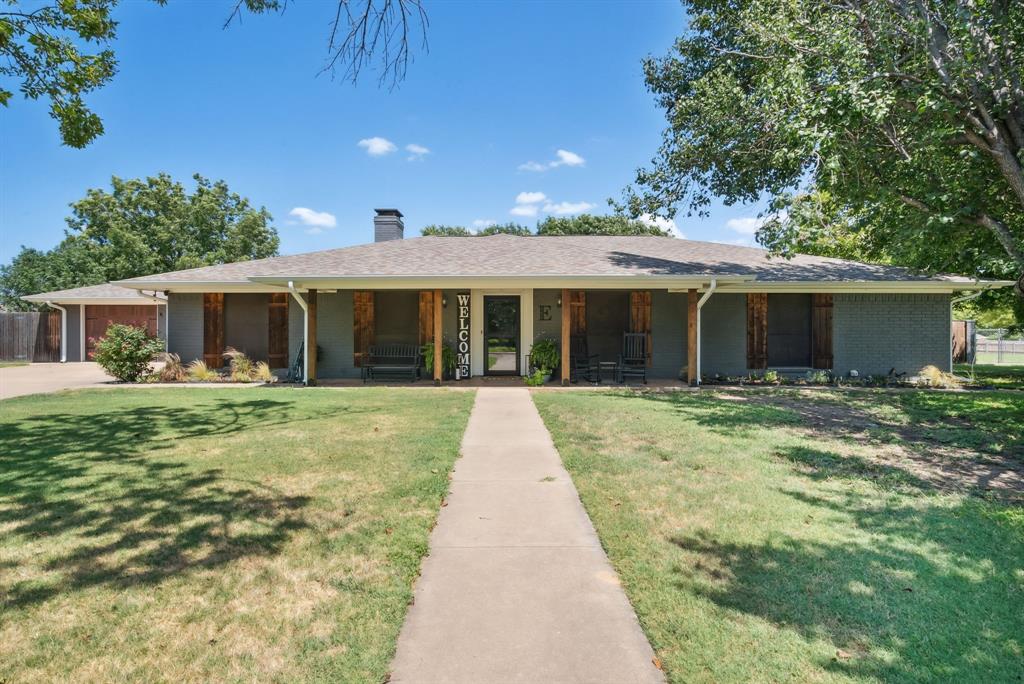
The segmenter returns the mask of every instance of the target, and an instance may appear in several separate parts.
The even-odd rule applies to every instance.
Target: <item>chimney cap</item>
[[[395,216],[400,218],[404,216],[398,209],[392,208],[380,208],[374,210],[378,216]]]

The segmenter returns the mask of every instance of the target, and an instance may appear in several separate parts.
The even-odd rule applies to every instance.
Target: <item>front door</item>
[[[520,374],[519,333],[519,324],[520,320],[519,305],[520,300],[518,296],[484,296],[484,309],[485,375],[516,375]]]

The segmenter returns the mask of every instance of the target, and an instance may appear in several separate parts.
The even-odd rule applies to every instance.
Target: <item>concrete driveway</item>
[[[111,378],[94,362],[77,362],[75,363],[38,363],[22,366],[0,368],[0,400],[31,394],[46,393],[62,390],[95,386],[111,382]]]

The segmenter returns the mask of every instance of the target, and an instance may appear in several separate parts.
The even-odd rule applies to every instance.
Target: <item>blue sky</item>
[[[397,207],[405,213],[407,237],[431,222],[473,226],[515,220],[531,226],[546,214],[608,213],[607,197],[618,198],[638,166],[647,163],[659,144],[664,118],[642,83],[641,58],[664,53],[684,27],[686,16],[677,2],[470,3],[427,0],[429,52],[417,51],[405,82],[396,90],[380,89],[371,73],[356,86],[318,74],[326,55],[326,38],[333,2],[292,3],[282,15],[250,17],[223,30],[232,1],[174,2],[164,7],[139,0],[128,0],[117,8],[119,72],[111,84],[88,98],[103,119],[107,133],[83,151],[62,146],[44,103],[15,99],[0,115],[0,261],[7,262],[22,245],[49,249],[62,238],[69,205],[92,187],[109,187],[109,176],[140,177],[163,171],[188,182],[194,171],[218,180],[272,212],[286,254],[371,241],[374,207]],[[692,239],[750,242],[758,207],[715,207],[709,219],[677,218],[678,232]]]

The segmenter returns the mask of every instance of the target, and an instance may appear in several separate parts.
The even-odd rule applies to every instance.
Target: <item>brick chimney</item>
[[[374,242],[382,242],[392,240],[401,240],[404,236],[404,224],[402,220],[403,215],[398,209],[375,209],[374,226],[375,231]]]

